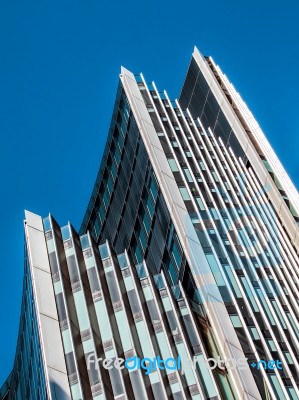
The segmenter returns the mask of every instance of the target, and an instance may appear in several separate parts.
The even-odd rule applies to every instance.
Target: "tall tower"
[[[247,107],[226,77],[210,58],[205,58],[195,48],[179,100],[174,102],[170,101],[166,92],[159,92],[154,83],[147,84],[142,75],[136,76],[122,67],[116,105],[103,161],[81,231],[89,230],[98,244],[108,237],[118,253],[126,247],[136,264],[145,259],[152,273],[164,271],[170,285],[181,283],[198,318],[199,331],[204,332],[207,347],[213,342],[217,353],[226,358],[237,358],[244,354],[252,366],[260,360],[280,359],[284,369],[251,369],[250,373],[238,369],[228,371],[239,399],[246,393],[256,397],[256,384],[263,398],[267,395],[279,398],[298,397],[298,249],[299,243],[298,226],[299,204],[297,192],[263,133]]]
[[[49,261],[48,274],[52,276],[52,283],[48,280],[53,315],[60,363],[58,381],[51,381],[52,359],[45,350],[39,361],[43,372],[39,381],[47,388],[47,396],[51,398],[142,399],[299,399],[298,259],[299,247],[299,202],[298,193],[254,118],[232,85],[211,58],[204,58],[195,47],[179,100],[171,101],[165,92],[159,92],[154,83],[146,83],[142,75],[135,75],[122,67],[110,129],[101,165],[79,234],[69,225],[61,229],[51,216],[46,218],[42,228],[44,254]],[[106,359],[154,358],[159,355],[165,358],[182,359],[185,372],[154,368],[147,374],[143,369],[94,369],[89,362],[90,353]],[[39,295],[36,274],[40,268],[29,260],[27,279],[33,288],[34,315],[40,316],[43,302]],[[40,348],[44,347],[44,336],[48,331],[43,318],[38,317]],[[17,393],[18,387],[16,373],[20,365],[17,361],[8,385]],[[30,254],[36,254],[40,246],[32,235],[27,242]],[[65,387],[63,398],[49,382]],[[28,219],[41,226],[41,219],[28,213]],[[187,369],[187,360],[199,360]]]

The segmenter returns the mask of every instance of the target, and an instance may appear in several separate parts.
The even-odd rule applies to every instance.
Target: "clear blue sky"
[[[0,105],[1,221],[0,360],[0,385],[10,371],[13,363],[18,329],[23,273],[23,210],[28,209],[45,217],[50,211],[62,225],[69,219],[78,229],[88,201],[99,164],[108,129],[121,65],[137,73],[143,72],[147,80],[154,80],[160,90],[166,89],[172,98],[178,97],[194,44],[206,55],[212,55],[235,85],[255,115],[295,183],[299,187],[298,131],[299,91],[298,69],[299,55],[299,7],[297,1],[272,2],[268,1],[211,1],[187,0],[183,2],[165,1],[64,1],[1,0],[0,5]]]

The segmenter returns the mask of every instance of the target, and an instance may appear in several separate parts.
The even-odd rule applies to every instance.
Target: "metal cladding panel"
[[[153,127],[150,121],[150,117],[143,100],[134,76],[130,71],[122,68],[121,75],[121,79],[142,137],[166,202],[172,215],[174,225],[181,240],[185,247],[185,255],[189,263],[192,272],[199,269],[199,273],[196,276],[196,280],[200,285],[199,289],[205,288],[206,284],[204,277],[201,270],[208,271],[208,265],[207,260],[200,256],[202,252],[194,250],[191,257],[190,247],[196,244],[199,250],[200,244],[190,240],[190,244],[188,234],[195,230],[189,226],[189,232],[187,231],[186,220],[186,208],[180,195],[178,187],[170,177],[172,174],[165,155],[157,137],[157,142],[154,148],[151,142],[153,135]],[[205,304],[211,326],[218,338],[219,344],[228,342],[239,348],[242,353],[242,349],[235,331],[231,323],[226,309],[221,299],[222,299],[214,278],[210,273],[208,287],[210,293],[213,293],[213,297],[209,295],[205,296],[206,302]],[[253,397],[260,398],[256,384],[252,376],[247,377],[246,386],[244,382],[242,371],[234,370],[229,372],[234,380],[237,394],[242,398],[245,392],[250,388],[249,392]],[[226,357],[233,357],[233,355],[227,346],[222,348]],[[221,322],[224,317],[230,324],[225,330]],[[175,206],[174,199],[178,198],[179,207]],[[163,159],[165,165],[163,169],[160,167]],[[143,122],[148,120],[148,125]],[[167,186],[172,180],[172,185]],[[159,148],[159,156],[156,156]],[[221,306],[221,312],[218,311]]]
[[[26,219],[25,230],[33,290],[38,322],[41,345],[43,352],[43,358],[46,375],[49,399],[60,400],[71,399],[68,381],[58,318],[52,282],[46,244],[43,229],[42,218],[32,213],[25,211]]]

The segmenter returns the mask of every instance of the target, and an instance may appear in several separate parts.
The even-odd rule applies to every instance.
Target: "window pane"
[[[184,168],[184,172],[188,181],[189,182],[193,182],[193,180],[190,172],[188,168]]]
[[[182,196],[183,200],[190,200],[190,196],[189,195],[186,187],[179,187],[180,192]]]
[[[241,320],[240,320],[239,316],[235,315],[231,315],[230,318],[232,322],[234,327],[239,328],[243,327],[242,326]]]
[[[169,160],[168,158],[168,162],[172,171],[175,172],[179,171],[177,164],[175,160],[170,158]]]

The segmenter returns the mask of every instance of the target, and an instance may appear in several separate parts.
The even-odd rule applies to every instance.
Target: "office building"
[[[23,307],[15,366],[8,384],[11,398],[22,389],[21,395],[40,392],[40,398],[106,398],[125,399],[129,398],[218,399],[299,399],[298,328],[298,292],[299,204],[298,193],[253,116],[230,82],[210,57],[205,58],[195,48],[179,99],[172,101],[152,83],[147,83],[143,77],[122,68],[110,129],[102,161],[92,194],[79,234],[69,225],[61,229],[50,215],[46,220],[27,212],[25,229],[27,245]],[[91,368],[98,363],[90,363],[90,353],[104,359],[169,358],[183,362],[181,370],[161,369],[147,361],[147,369]],[[24,384],[34,367],[35,387]],[[208,367],[207,359],[222,359],[215,368]],[[27,315],[37,316],[31,327],[26,326]],[[196,358],[198,362],[187,367],[187,361]],[[245,366],[237,363],[247,358]],[[26,338],[30,341],[24,348]]]

